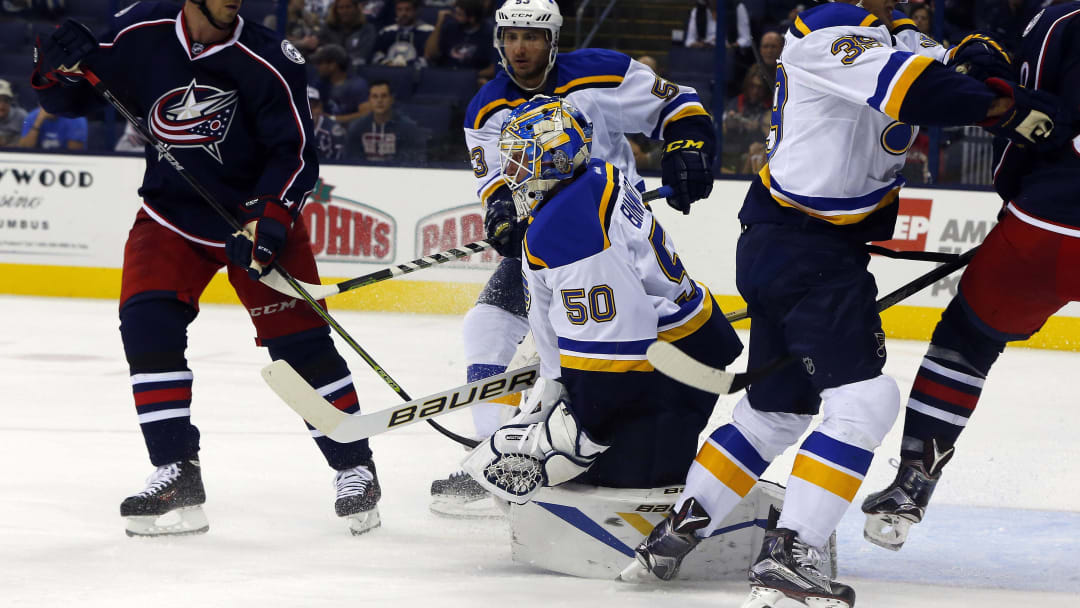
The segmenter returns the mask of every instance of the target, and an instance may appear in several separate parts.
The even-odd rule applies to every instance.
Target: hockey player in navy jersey
[[[640,563],[663,579],[703,537],[708,537],[774,459],[801,438],[822,406],[825,416],[800,445],[787,485],[783,511],[766,532],[762,549],[748,573],[752,591],[743,608],[765,608],[787,597],[813,605],[852,607],[855,590],[831,579],[825,544],[858,490],[876,449],[895,421],[901,405],[896,381],[882,373],[887,354],[865,242],[892,238],[904,157],[917,132],[911,125],[979,124],[1028,148],[1052,147],[1063,132],[1053,124],[1059,113],[1057,98],[994,77],[982,82],[949,69],[939,60],[974,62],[997,50],[977,38],[948,53],[902,34],[891,0],[855,0],[820,5],[801,14],[790,27],[778,66],[767,163],[750,187],[739,216],[744,227],[736,250],[736,281],[752,319],[748,368],[757,369],[792,355],[799,360],[754,383],[733,410],[732,422],[713,431],[692,466],[674,516],[659,524],[637,550]]]
[[[520,214],[529,218],[522,246],[525,305],[540,359],[541,386],[537,409],[527,409],[474,450],[465,462],[465,470],[489,491],[506,500],[522,505],[543,485],[554,486],[573,479],[583,484],[613,488],[653,488],[680,482],[693,459],[699,437],[716,403],[716,396],[678,383],[655,371],[646,359],[646,348],[657,339],[672,342],[722,368],[732,362],[743,346],[706,287],[691,278],[667,235],[628,177],[612,164],[589,155],[597,134],[592,123],[567,100],[539,95],[515,108],[504,123],[498,148],[501,170]],[[513,464],[527,462],[536,464],[530,472]]]
[[[920,522],[945,464],[953,457],[955,443],[974,412],[990,369],[1008,342],[1026,339],[1038,331],[1049,317],[1070,301],[1080,301],[1080,210],[1075,201],[1080,184],[1080,136],[1045,151],[1000,140],[993,185],[1006,203],[999,222],[991,231],[961,277],[958,291],[938,323],[907,402],[898,474],[892,485],[867,497],[861,508],[867,515],[865,537],[873,543],[896,551],[902,547],[912,524]],[[1018,83],[1030,89],[1060,96],[1067,110],[1080,113],[1080,3],[1071,2],[1042,10],[1025,28],[1019,57],[1013,59]],[[1076,135],[1076,123],[1069,134]]]
[[[469,382],[504,371],[528,330],[520,279],[520,244],[524,223],[518,220],[510,192],[503,181],[498,159],[499,127],[511,110],[537,94],[565,96],[594,123],[593,153],[617,167],[636,189],[643,190],[626,134],[642,133],[666,143],[662,161],[663,183],[675,188],[668,204],[687,213],[692,202],[710,195],[713,180],[714,126],[694,89],[669,82],[623,53],[597,49],[583,49],[559,55],[558,40],[563,19],[554,0],[508,0],[496,13],[494,43],[502,60],[502,70],[474,96],[465,114],[465,136],[477,181],[477,192],[486,209],[485,226],[488,239],[504,258],[464,320],[464,340]],[[471,515],[487,494],[461,473],[432,483],[432,509],[440,514]],[[487,437],[500,425],[500,406],[483,404],[472,408],[478,436]]]
[[[218,269],[228,267],[228,278],[256,328],[256,344],[267,348],[272,359],[285,359],[339,408],[354,413],[359,407],[347,365],[332,344],[327,325],[304,302],[283,296],[257,281],[275,260],[301,281],[318,282],[317,270],[300,210],[319,173],[308,105],[303,55],[274,32],[238,17],[241,0],[188,0],[182,5],[142,1],[117,14],[99,43],[85,26],[70,20],[39,42],[32,83],[44,108],[57,115],[83,115],[103,103],[78,70],[87,65],[167,145],[180,163],[219,201],[230,207],[247,231],[230,234],[229,225],[151,148],[147,147],[145,177],[139,192],[142,203],[125,245],[119,315],[138,419],[154,470],[144,490],[123,500],[120,509],[130,535],[195,534],[209,529],[201,507],[205,499],[199,459],[200,435],[190,418],[193,376],[186,362],[187,327],[197,316],[200,296]],[[336,513],[347,520],[354,534],[377,526],[380,490],[367,441],[339,445],[311,429],[314,440],[336,473]]]

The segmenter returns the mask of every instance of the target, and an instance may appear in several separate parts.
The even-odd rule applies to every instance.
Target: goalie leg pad
[[[472,451],[463,463],[464,470],[486,489],[498,497],[516,504],[526,504],[541,487],[558,485],[574,478],[586,471],[609,446],[595,442],[581,426],[564,400],[550,410],[545,418],[535,423],[507,425]]]

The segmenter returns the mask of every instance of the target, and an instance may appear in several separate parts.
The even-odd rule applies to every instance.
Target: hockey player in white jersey
[[[666,81],[625,54],[599,49],[583,49],[559,55],[557,46],[562,17],[554,0],[509,0],[497,11],[494,41],[503,62],[501,71],[475,95],[465,114],[465,135],[477,183],[477,191],[486,208],[485,226],[488,239],[505,258],[483,290],[475,307],[466,315],[463,330],[469,382],[504,371],[528,330],[520,279],[520,240],[524,228],[502,178],[498,154],[499,129],[510,111],[538,93],[565,97],[594,123],[593,151],[615,166],[638,191],[645,187],[635,168],[632,151],[624,135],[638,133],[666,142],[662,160],[663,182],[675,190],[668,204],[686,213],[693,201],[709,196],[713,182],[714,126],[694,89]],[[460,473],[432,483],[432,510],[437,513],[464,516],[489,513],[493,507],[480,487]],[[505,406],[482,404],[472,408],[478,436],[487,437],[501,425],[500,412]]]
[[[1057,100],[996,78],[981,82],[951,70],[938,59],[977,56],[986,48],[976,39],[948,54],[909,36],[896,37],[892,0],[862,0],[856,3],[827,3],[800,14],[790,29],[778,66],[767,163],[751,186],[739,216],[744,227],[736,251],[736,280],[752,319],[748,368],[757,369],[790,355],[803,364],[789,365],[753,384],[733,412],[733,421],[712,432],[690,470],[675,516],[658,525],[637,550],[639,563],[662,578],[733,508],[775,457],[799,440],[824,402],[824,420],[803,440],[789,477],[783,512],[766,533],[760,554],[748,572],[752,590],[743,608],[766,608],[786,597],[814,606],[853,607],[855,590],[833,580],[825,567],[825,544],[858,490],[877,447],[894,422],[901,404],[896,382],[882,373],[886,351],[865,242],[892,238],[905,155],[917,132],[913,125],[977,124],[1026,146],[1041,147],[1053,139]]]
[[[464,467],[484,488],[513,503],[524,504],[541,486],[554,486],[570,480],[612,488],[652,488],[681,481],[695,454],[697,442],[716,401],[716,396],[678,383],[656,372],[645,358],[646,348],[657,339],[673,342],[723,368],[743,350],[741,342],[705,286],[691,279],[668,237],[630,180],[614,165],[589,155],[595,131],[581,112],[563,98],[538,96],[515,109],[507,118],[499,145],[505,179],[516,204],[530,220],[522,243],[526,309],[540,358],[542,387],[536,409],[525,410],[471,453]]]

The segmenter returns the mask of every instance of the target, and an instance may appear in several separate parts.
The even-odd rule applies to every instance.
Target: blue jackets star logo
[[[171,90],[160,97],[153,105],[150,111],[150,129],[158,139],[171,147],[191,147],[202,148],[218,162],[223,163],[219,146],[225,139],[236,112],[238,97],[236,91],[223,91],[214,87],[199,84],[193,79],[188,85]]]

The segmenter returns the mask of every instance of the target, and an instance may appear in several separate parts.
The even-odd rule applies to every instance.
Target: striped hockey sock
[[[969,363],[960,353],[932,344],[919,369],[907,404],[901,453],[903,459],[917,459],[922,457],[925,444],[934,438],[943,449],[954,444],[974,411],[981,393],[986,376]]]
[[[700,449],[688,473],[686,487],[675,509],[679,510],[686,499],[694,496],[712,518],[710,524],[695,533],[700,537],[707,537],[720,526],[726,516],[750,491],[769,464],[732,423],[715,429]]]

